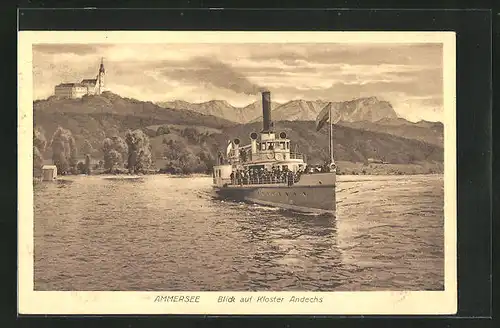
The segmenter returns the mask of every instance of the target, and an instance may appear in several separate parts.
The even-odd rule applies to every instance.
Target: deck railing
[[[300,176],[294,175],[294,177],[290,178],[287,176],[281,176],[275,177],[277,176],[252,177],[248,177],[234,178],[230,181],[232,185],[253,185],[258,184],[256,185],[267,184],[288,184],[290,185],[299,181]]]
[[[303,154],[294,152],[290,152],[290,159],[304,159],[304,158]]]

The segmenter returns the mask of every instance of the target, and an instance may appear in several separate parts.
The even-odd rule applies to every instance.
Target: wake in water
[[[144,180],[144,177],[140,176],[118,176],[116,177],[106,177],[102,178],[105,180],[116,181],[137,181]]]
[[[281,209],[277,207],[268,206],[253,204],[252,203],[251,208],[254,209],[266,211],[280,211]]]

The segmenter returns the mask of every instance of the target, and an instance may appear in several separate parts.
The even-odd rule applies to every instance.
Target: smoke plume
[[[238,93],[243,93],[249,95],[254,95],[266,90],[266,89],[252,82],[244,75],[234,70],[231,66],[217,60],[203,57],[198,57],[190,60],[186,68],[180,68],[166,71],[165,73],[168,77],[189,82],[201,83],[219,88],[228,89]]]

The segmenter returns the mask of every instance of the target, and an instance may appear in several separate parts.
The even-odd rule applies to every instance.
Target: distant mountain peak
[[[219,99],[212,100],[200,103],[192,103],[184,101],[170,101],[157,103],[160,107],[192,111],[207,115],[211,115],[219,117],[238,123],[246,123],[262,114],[262,101],[259,99],[243,107],[238,107],[231,105],[228,101]],[[274,108],[280,104],[272,102],[270,107]]]
[[[216,99],[208,101],[208,103],[218,103],[225,104],[229,105],[229,103],[225,100]]]

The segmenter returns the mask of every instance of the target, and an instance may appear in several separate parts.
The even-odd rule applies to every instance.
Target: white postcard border
[[[18,313],[23,314],[319,314],[344,315],[366,315],[455,314],[457,309],[456,173],[456,38],[454,32],[265,32],[139,31],[21,31],[18,35],[18,216]],[[444,252],[445,256],[444,291],[330,292],[129,292],[34,291],[34,246],[32,165],[33,115],[33,104],[32,45],[39,43],[256,43],[267,43],[443,43],[444,123],[444,173],[445,189]],[[163,296],[199,296],[198,303],[176,303],[161,301]],[[322,298],[322,302],[306,303],[288,303],[290,296],[301,297]],[[283,296],[283,303],[257,302],[257,298],[262,296],[270,298]],[[235,303],[218,303],[221,296],[235,297]],[[241,303],[239,299],[252,296],[252,303]]]

